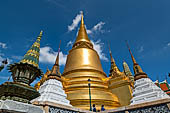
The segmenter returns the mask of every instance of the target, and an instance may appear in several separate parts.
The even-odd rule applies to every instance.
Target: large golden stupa
[[[92,104],[95,104],[97,109],[101,109],[101,105],[104,105],[106,109],[116,108],[120,106],[119,100],[118,100],[117,96],[113,94],[108,90],[108,86],[107,77],[105,73],[103,71],[99,57],[97,53],[93,48],[93,46],[87,35],[84,23],[83,16],[84,15],[82,15],[80,28],[78,34],[77,38],[72,48],[69,52],[64,70],[62,77],[65,79],[63,84],[65,91],[66,91],[68,100],[70,100],[72,106],[80,108],[83,109],[89,109],[89,96],[88,79],[92,80],[91,81],[91,100]]]

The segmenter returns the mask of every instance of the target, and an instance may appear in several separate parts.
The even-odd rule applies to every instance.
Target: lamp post
[[[92,111],[91,100],[91,94],[90,85],[91,87],[90,81],[92,80],[88,79],[88,83],[89,91],[89,95],[90,107],[90,111]]]

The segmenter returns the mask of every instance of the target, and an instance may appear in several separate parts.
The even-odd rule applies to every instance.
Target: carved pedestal
[[[30,103],[31,100],[39,96],[40,95],[38,91],[37,91],[32,87],[24,84],[12,82],[5,82],[4,84],[0,85],[0,100],[12,100],[26,103]]]

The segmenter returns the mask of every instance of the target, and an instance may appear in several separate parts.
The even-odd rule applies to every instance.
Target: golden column
[[[106,79],[107,79],[106,75],[103,71],[99,57],[97,53],[93,48],[93,46],[87,35],[83,19],[83,15],[82,13],[81,23],[77,38],[72,48],[69,52],[66,63],[64,71],[62,75],[64,79],[63,85],[68,97],[68,100],[70,100],[71,104],[75,107],[83,109],[89,109],[90,105],[89,100],[89,96],[88,79],[92,80],[91,81],[91,102],[96,105],[97,110],[100,110],[102,104],[103,105],[104,105],[106,109],[111,109],[116,108],[120,106],[117,96],[113,95],[108,89],[108,84]]]

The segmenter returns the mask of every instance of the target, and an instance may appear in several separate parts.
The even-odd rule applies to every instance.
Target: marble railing
[[[118,109],[107,110],[99,113],[170,113],[170,99],[162,99],[160,100],[149,102],[144,103],[140,104],[131,105],[123,107],[117,108]]]

